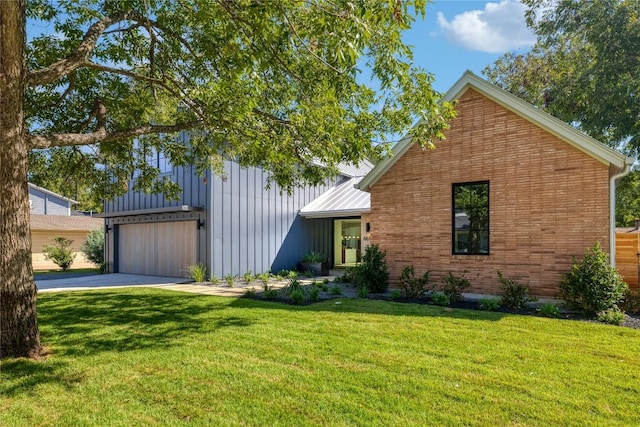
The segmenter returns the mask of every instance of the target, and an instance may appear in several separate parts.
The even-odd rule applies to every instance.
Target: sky
[[[446,92],[466,70],[470,70],[480,76],[483,69],[507,52],[514,51],[527,52],[535,41],[535,36],[526,26],[524,17],[525,7],[519,0],[433,0],[427,7],[425,19],[418,18],[411,28],[404,36],[404,41],[414,47],[414,63],[422,67],[435,76],[433,87],[440,92]]]

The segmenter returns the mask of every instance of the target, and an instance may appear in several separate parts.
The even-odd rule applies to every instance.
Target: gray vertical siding
[[[70,215],[70,202],[64,199],[42,191],[29,185],[29,200],[31,200],[31,214],[50,215]]]
[[[132,191],[105,203],[105,213],[111,213],[143,209],[151,209],[185,205],[203,208],[202,216],[205,225],[199,236],[198,261],[206,263],[212,276],[222,277],[228,274],[241,275],[249,271],[256,273],[294,268],[304,254],[314,250],[331,257],[332,223],[330,219],[304,219],[298,216],[298,211],[333,185],[298,188],[290,195],[280,193],[280,189],[274,184],[271,189],[266,190],[267,174],[259,168],[242,168],[235,162],[225,161],[226,178],[208,175],[203,180],[191,168],[174,167],[170,178],[179,183],[183,190],[180,200],[172,201],[161,195],[150,195]],[[110,231],[107,247],[107,256],[115,261],[116,234]],[[134,217],[121,217],[106,220],[107,225],[117,228],[117,224],[141,220]]]

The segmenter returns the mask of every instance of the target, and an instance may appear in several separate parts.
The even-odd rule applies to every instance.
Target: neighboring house
[[[385,251],[392,280],[397,280],[403,267],[413,265],[418,275],[430,269],[432,282],[438,283],[449,271],[459,275],[464,272],[472,285],[468,292],[495,295],[500,293],[497,271],[501,270],[509,278],[519,278],[530,286],[531,293],[538,296],[557,297],[561,277],[570,270],[574,257],[579,258],[598,241],[610,254],[615,254],[615,182],[627,173],[633,161],[619,153],[505,91],[468,72],[445,94],[445,100],[457,100],[458,116],[452,122],[445,141],[438,142],[435,150],[423,150],[408,137],[397,144],[393,156],[377,164],[357,186],[371,194],[370,239]]]
[[[361,211],[368,210],[368,194],[355,189],[353,184],[370,170],[371,164],[364,164],[359,168],[347,166],[341,168],[341,174],[332,182],[320,186],[299,188],[290,195],[280,193],[280,188],[274,184],[270,189],[265,189],[268,174],[257,168],[242,168],[233,161],[225,161],[226,178],[222,179],[208,171],[205,177],[199,177],[191,168],[173,167],[164,159],[153,164],[162,168],[163,175],[178,183],[183,189],[180,201],[170,201],[159,195],[149,195],[131,190],[127,193],[106,203],[104,213],[100,215],[105,218],[106,263],[109,272],[179,276],[185,276],[189,265],[200,263],[205,264],[210,275],[220,278],[228,274],[241,275],[249,271],[256,273],[294,268],[305,254],[312,251],[323,253],[337,265],[351,265],[359,259],[361,252]],[[304,208],[323,195],[334,195],[333,200],[323,199],[328,203],[339,200],[343,191],[367,199],[366,205],[358,203],[355,209],[351,197],[328,210],[321,206],[309,209]]]
[[[28,185],[30,210],[31,214],[44,215],[71,215],[71,206],[79,203],[78,202],[30,183]]]

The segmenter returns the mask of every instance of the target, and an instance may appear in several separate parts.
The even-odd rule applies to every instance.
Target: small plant
[[[327,278],[324,278],[322,281],[322,283],[326,285],[327,284],[331,281]]]
[[[505,306],[516,310],[520,310],[524,308],[528,302],[532,302],[537,300],[537,298],[529,296],[529,289],[527,284],[520,283],[518,279],[505,277],[499,269],[497,272],[499,280],[501,284],[501,303]]]
[[[400,291],[396,289],[394,289],[390,294],[388,299],[395,300],[399,299],[402,295]]]
[[[206,265],[202,263],[187,266],[187,272],[188,276],[196,282],[200,283],[206,281],[207,269]]]
[[[98,266],[100,273],[104,273],[106,266],[104,260],[104,228],[97,228],[90,231],[86,237],[84,242],[81,246],[80,249],[88,260]]]
[[[386,263],[386,253],[380,250],[378,245],[372,244],[367,247],[362,258],[362,264],[353,268],[353,279],[351,283],[355,284],[359,287],[366,286],[370,292],[378,293],[382,293],[387,291],[389,284],[389,274]]]
[[[269,283],[270,279],[271,276],[269,272],[264,272],[257,275],[259,276],[258,279],[262,282],[263,286],[265,286]]]
[[[330,289],[330,294],[333,295],[341,295],[342,293],[342,291],[340,287],[339,286],[335,286]]]
[[[483,298],[478,301],[478,306],[480,310],[495,311],[499,309],[500,307],[500,300],[496,298]]]
[[[628,288],[615,268],[610,265],[608,255],[602,251],[600,244],[596,243],[593,248],[587,251],[581,263],[574,262],[571,270],[564,278],[560,286],[563,297],[571,304],[583,310],[591,316],[601,312],[606,312],[611,309],[618,308],[617,304],[622,301]]]
[[[633,291],[629,289],[625,292],[625,296],[623,302],[619,305],[622,310],[628,313],[640,313],[640,292],[637,290]]]
[[[264,285],[264,289],[263,291],[262,298],[265,299],[271,300],[276,298],[278,294],[278,291],[271,286],[267,284],[268,285]]]
[[[244,295],[247,298],[254,298],[256,294],[256,293],[255,289],[251,288],[249,288],[245,290]]]
[[[314,277],[313,276],[313,272],[309,270],[305,270],[303,273],[304,276],[308,278]]]
[[[319,300],[320,288],[316,287],[314,287],[310,289],[309,294],[309,300],[315,302]]]
[[[305,298],[304,295],[303,291],[301,289],[297,289],[290,292],[289,296],[290,300],[294,303],[297,304],[301,304],[303,303]]]
[[[540,306],[537,310],[540,315],[546,317],[552,318],[556,318],[560,317],[560,310],[558,306],[552,303],[545,303]]]
[[[285,294],[290,296],[292,293],[297,291],[304,292],[304,290],[301,282],[296,278],[288,278],[288,283],[284,291]]]
[[[210,279],[210,283],[213,285],[219,285],[220,283],[220,279],[218,277],[214,276],[213,275]]]
[[[248,284],[253,282],[255,277],[252,272],[253,271],[249,270],[243,274],[243,280]]]
[[[442,293],[436,293],[432,295],[431,294],[431,299],[432,303],[441,306],[448,306],[451,302],[449,297],[446,294]]]
[[[302,261],[304,263],[319,263],[324,262],[326,258],[322,253],[316,252],[311,252],[303,256]]]
[[[230,288],[234,286],[236,278],[236,276],[229,274],[228,274],[224,276],[224,279],[228,287],[230,287]]]
[[[64,271],[68,270],[72,264],[76,256],[72,251],[72,247],[73,240],[58,236],[52,239],[52,244],[45,244],[43,247],[43,252],[45,256],[45,259],[50,260],[53,262]]]
[[[405,267],[402,272],[400,278],[400,286],[403,290],[406,297],[409,298],[418,298],[423,297],[428,290],[427,288],[429,281],[429,277],[430,271],[426,271],[421,278],[416,278],[414,266],[410,265]]]
[[[322,283],[320,287],[322,291],[327,292],[328,290],[329,289],[327,284],[323,283]]]
[[[606,310],[601,311],[597,313],[596,317],[598,321],[614,325],[621,325],[624,321],[625,317],[625,313],[620,310],[618,307],[613,307]]]
[[[465,269],[459,277],[450,272],[442,280],[442,285],[441,290],[445,296],[447,296],[450,302],[454,302],[459,301],[463,299],[462,292],[466,289],[470,287],[470,282],[465,276],[467,272]]]
[[[358,288],[358,297],[361,298],[365,299],[368,298],[369,294],[369,290],[366,286],[362,286]]]

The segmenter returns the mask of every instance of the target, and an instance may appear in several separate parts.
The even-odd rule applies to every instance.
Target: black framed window
[[[489,255],[489,181],[453,184],[452,191],[452,253],[456,255]]]

